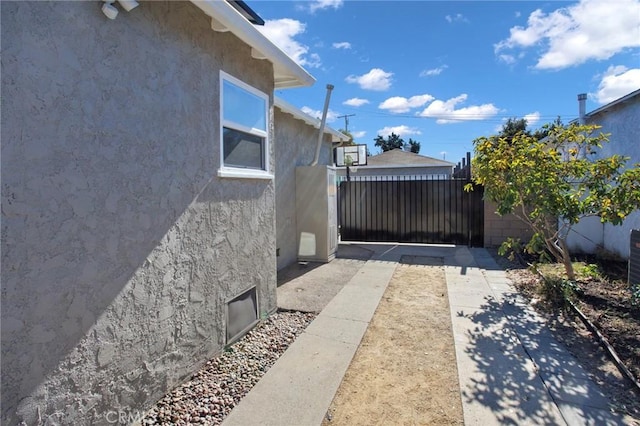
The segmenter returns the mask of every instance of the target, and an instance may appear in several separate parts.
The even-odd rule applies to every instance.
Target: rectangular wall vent
[[[258,309],[256,287],[254,287],[227,302],[226,313],[227,324],[226,325],[226,336],[227,344],[233,343],[253,327],[258,322]]]
[[[630,247],[629,260],[628,271],[628,279],[629,285],[640,285],[640,230],[631,230]]]

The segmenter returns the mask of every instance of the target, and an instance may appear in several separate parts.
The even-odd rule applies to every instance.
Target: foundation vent
[[[226,307],[226,343],[230,344],[237,340],[254,326],[258,321],[258,309],[256,287],[250,289],[228,301]]]

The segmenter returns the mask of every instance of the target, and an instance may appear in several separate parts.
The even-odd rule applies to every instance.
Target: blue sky
[[[276,95],[313,116],[320,117],[328,84],[334,84],[327,123],[335,129],[345,128],[344,115],[350,115],[348,126],[357,143],[367,143],[373,155],[379,152],[372,142],[378,134],[386,136],[391,132],[422,142],[420,154],[457,162],[473,148],[472,139],[496,133],[507,118],[527,118],[532,130],[560,116],[565,123],[578,116],[577,94],[588,93],[587,112],[640,88],[640,0],[598,0],[530,2],[526,1],[366,1],[320,0],[316,1],[250,1],[246,2],[267,22],[261,31],[316,78],[315,86],[309,88],[277,90]]]

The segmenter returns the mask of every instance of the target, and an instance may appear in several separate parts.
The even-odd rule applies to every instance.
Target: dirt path
[[[431,266],[399,264],[331,405],[323,425],[463,425],[463,418],[445,278],[441,260],[436,258],[419,258],[417,263],[425,263]]]

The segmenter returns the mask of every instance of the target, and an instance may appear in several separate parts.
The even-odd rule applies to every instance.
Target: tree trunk
[[[564,239],[558,239],[562,250],[562,262],[565,268],[566,273],[569,280],[575,281],[575,274],[571,260],[570,254],[568,248]]]
[[[575,282],[575,275],[568,248],[564,239],[560,238],[556,239],[559,243],[559,247],[550,239],[546,237],[545,242],[547,247],[551,253],[555,258],[557,262],[564,264],[566,274],[568,279]]]

